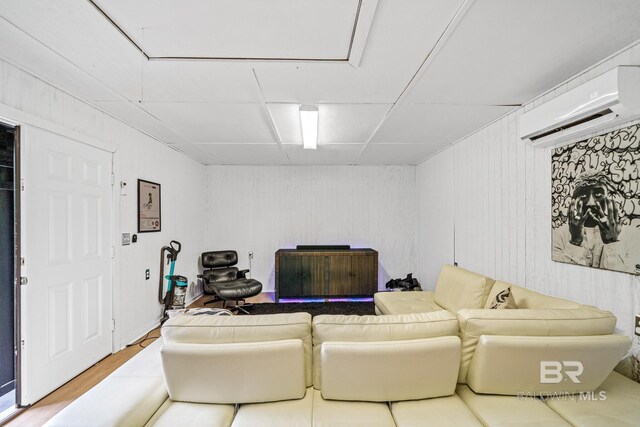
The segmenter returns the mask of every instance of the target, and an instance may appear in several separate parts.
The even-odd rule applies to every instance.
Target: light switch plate
[[[636,314],[635,319],[635,334],[636,336],[640,336],[640,314]]]
[[[129,245],[130,245],[131,241],[131,237],[130,233],[122,233],[122,246]]]

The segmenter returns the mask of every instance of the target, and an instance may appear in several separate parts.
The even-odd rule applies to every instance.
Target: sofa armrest
[[[45,425],[49,427],[98,426],[107,426],[144,425],[162,405],[168,397],[163,378],[156,376],[130,376],[114,377],[110,376],[81,396],[51,419]]]

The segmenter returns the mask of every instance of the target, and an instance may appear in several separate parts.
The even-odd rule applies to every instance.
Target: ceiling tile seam
[[[278,144],[278,142],[272,141],[267,142],[191,142],[195,145],[206,145],[204,146],[213,145],[240,145],[244,146],[251,145],[263,146],[273,144]],[[323,143],[320,145],[363,145],[365,142],[328,142],[327,143]],[[282,143],[283,146],[300,146],[300,143]],[[179,144],[178,142],[173,144]]]
[[[144,51],[125,31],[105,12],[92,0],[86,0],[111,24],[111,25],[117,29],[119,33],[125,37],[148,61],[149,57]]]
[[[465,0],[460,7],[425,58],[421,65],[384,116],[378,124],[366,142],[358,157],[358,160],[366,149],[367,145],[369,144],[387,119],[391,116],[399,104],[409,91],[416,83],[433,61],[437,55],[464,17],[472,5],[475,0]]]
[[[157,122],[157,124],[166,129],[174,133],[178,136],[182,138],[188,143],[194,143],[190,139],[186,137],[179,132],[166,125],[160,120],[152,114],[147,111],[139,105],[132,101],[126,100],[125,102],[129,103],[135,108],[137,108]],[[124,122],[130,126],[140,130],[137,125],[135,125],[123,119],[120,120]],[[156,138],[160,141],[166,144],[170,145],[170,143],[163,141],[159,138]],[[186,143],[184,142],[173,143],[175,144]]]
[[[100,14],[144,56],[147,61],[221,61],[230,62],[237,61],[244,62],[248,61],[255,62],[318,62],[322,63],[329,62],[344,62],[349,63],[351,51],[360,13],[363,0],[359,0],[347,54],[345,58],[306,58],[252,57],[210,57],[188,56],[153,56],[146,53],[141,46],[137,44],[129,34],[122,28],[103,10],[92,0],[87,0]]]
[[[48,80],[39,75],[35,71],[28,70],[3,56],[3,60],[15,67],[66,94],[77,100],[126,125],[136,130],[142,134],[166,146],[170,147],[172,145],[134,124],[112,114],[93,102],[81,98],[73,94],[67,90]],[[117,91],[107,85],[87,71],[35,37],[14,23],[2,16],[0,18],[45,48],[53,53],[64,61],[71,65],[79,71],[87,75],[99,85],[105,88],[117,96],[121,98],[121,101],[109,101],[112,102],[127,102],[137,107],[135,103],[125,97]],[[145,110],[142,110],[158,121],[160,125],[169,130],[184,138],[180,133],[174,131],[166,126],[156,118]],[[186,153],[180,151],[180,153],[190,158],[199,163],[204,164]],[[207,153],[214,158],[218,158],[215,155]],[[186,137],[185,140],[190,142]]]
[[[193,155],[186,153],[178,149],[179,148],[173,145],[168,145],[172,150],[185,156],[190,158],[198,163],[203,164],[201,165],[205,166],[207,165],[201,162],[201,161],[194,158]]]
[[[356,20],[356,24],[350,47],[349,46],[348,63],[354,69],[358,69],[362,60],[374,21],[378,5],[379,0],[361,0]]]
[[[162,144],[170,147],[171,145],[137,126],[123,119],[112,114],[93,102],[83,99],[54,83],[44,78],[33,71],[25,69],[24,67],[15,63],[6,57],[2,57],[3,61],[32,76],[46,84],[91,107],[112,118],[134,129],[152,139]],[[33,36],[4,17],[0,16],[0,18],[20,31],[36,42],[44,47],[74,67],[81,72],[87,75],[101,86],[110,91],[117,96],[121,97],[122,101],[110,101],[113,102],[128,102],[134,105],[135,104],[107,85],[85,70]],[[181,152],[185,156],[192,158],[185,153]]]
[[[388,101],[384,102],[320,102],[316,105],[347,105],[345,106],[352,105],[356,106],[359,105],[389,105],[389,106],[393,105],[393,101]],[[291,105],[293,102],[279,101],[268,101],[267,104],[272,105]]]
[[[348,48],[347,57],[347,61],[348,61],[351,55],[351,53],[355,36],[361,9],[362,7],[362,1],[364,0],[358,0],[358,4],[355,16],[354,22],[352,27],[352,31]]]
[[[407,102],[402,105],[420,105],[443,106],[461,106],[484,107],[519,107],[524,104],[495,104],[473,103],[440,103],[418,102]]]
[[[284,58],[275,57],[271,58],[267,57],[263,58],[259,57],[210,57],[188,56],[153,56],[146,53],[142,47],[136,43],[130,35],[122,28],[103,10],[92,0],[87,0],[102,16],[142,54],[147,61],[218,61],[231,62],[235,61],[244,62],[316,62],[324,63],[329,62],[349,62],[349,56],[351,49],[352,39],[349,48],[349,53],[345,58]],[[357,17],[354,23],[354,29],[357,24]],[[359,1],[358,14],[360,9],[361,0]]]
[[[178,104],[201,105],[262,105],[262,103],[257,101],[219,102],[205,101],[157,101],[141,100],[146,104]],[[286,102],[282,104],[287,104]]]
[[[0,16],[0,18],[43,47],[53,53],[61,59],[83,73],[87,75],[98,84],[97,85],[107,89],[114,94],[118,96],[123,100],[128,101],[128,99],[120,93],[104,83],[99,79],[89,72],[64,56],[22,28],[3,16]],[[30,71],[20,66],[5,58],[9,63],[28,73],[37,77],[44,82],[70,95],[77,99],[89,104],[90,103],[72,94],[66,90],[47,80],[38,75],[35,71]]]
[[[218,164],[230,164],[230,162],[222,156],[214,154],[202,149],[195,144],[190,144],[196,146],[201,152],[211,158],[215,161],[219,161],[222,163],[215,163]],[[191,155],[180,150],[178,146],[181,144],[174,144],[169,146],[176,149],[176,151],[178,151],[192,158],[193,158]],[[210,163],[202,163],[201,161],[194,158],[197,162],[202,164],[206,166],[206,165]],[[182,144],[184,145],[189,144],[191,143],[185,143],[187,144]]]
[[[294,62],[317,63],[348,63],[349,59],[347,58],[281,58],[275,57],[271,58],[267,57],[263,58],[257,57],[215,57],[165,56],[149,56],[145,55],[150,62],[175,61],[181,61],[204,62],[208,61],[213,62],[282,62]]]
[[[196,141],[191,144],[203,146],[216,145],[240,145],[244,146],[253,145],[261,146],[270,145],[278,145],[278,142],[274,141],[262,142],[235,142],[231,141],[223,142],[198,142]]]
[[[403,145],[422,146],[437,146],[441,145],[437,143],[425,142],[373,142],[372,144],[377,145],[375,146],[382,145],[388,145],[399,146]],[[363,144],[359,144],[357,145],[361,145]]]
[[[281,136],[278,131],[267,105],[265,96],[255,69],[252,66],[252,73],[259,92],[260,93],[262,106],[264,111],[267,116],[270,126],[276,137],[276,139],[280,147],[281,152],[289,164],[293,164],[291,160],[284,149]]]
[[[521,108],[525,108],[530,105],[531,105],[537,100],[556,90],[558,88],[565,85],[596,68],[629,49],[637,45],[640,45],[640,39],[635,41],[607,56],[600,61],[579,72],[557,84],[542,93],[523,103],[518,107],[503,114],[495,119],[444,147],[421,161],[418,165],[423,163],[442,152],[456,145],[466,139],[510,115],[516,112]]]

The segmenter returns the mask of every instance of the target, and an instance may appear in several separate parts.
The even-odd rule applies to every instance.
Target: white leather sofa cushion
[[[458,385],[456,393],[473,413],[485,426],[498,427],[511,427],[515,425],[523,426],[568,427],[572,425],[548,407],[543,401],[534,397],[526,397],[487,395],[476,394],[465,385]]]
[[[592,394],[575,395],[570,398],[551,398],[544,401],[549,407],[574,425],[589,427],[614,426],[636,426],[640,424],[640,385],[616,372],[612,372],[602,385]]]
[[[454,427],[483,426],[473,413],[456,394],[452,396],[411,401],[395,402],[391,403],[391,411],[397,427],[416,427],[433,426]]]
[[[166,344],[185,343],[197,344],[234,343],[296,339],[302,340],[304,347],[306,375],[306,386],[312,386],[312,356],[311,317],[310,313],[294,313],[290,314],[257,315],[247,316],[180,316],[169,319],[162,328],[162,335]]]
[[[330,315],[322,315],[314,317],[312,325],[313,331],[313,384],[315,389],[321,389],[320,366],[320,352],[322,344],[329,341],[352,342],[390,341],[407,340],[456,335],[458,330],[458,323],[456,317],[447,311],[442,310],[436,312],[380,316],[370,315],[360,316]]]
[[[458,337],[451,336],[414,340],[371,342],[324,342],[321,351],[321,373],[322,395],[325,399],[380,402],[422,399],[441,396],[449,396],[454,393],[458,374],[460,353],[460,341]]]
[[[518,309],[510,310],[466,309],[460,310],[457,314],[460,327],[460,337],[462,341],[462,348],[461,365],[458,382],[465,384],[470,363],[480,335],[536,336],[570,336],[605,335],[613,332],[617,320],[612,313],[585,306],[578,309]]]
[[[231,425],[234,415],[234,405],[222,405],[181,402],[175,402],[167,399],[144,427],[161,427],[194,426],[227,427]]]
[[[302,398],[305,393],[305,373],[303,344],[299,339],[276,341],[227,344],[165,344],[161,349],[163,368],[169,395],[172,400],[199,403],[245,403],[264,402]]]
[[[232,427],[281,427],[285,426],[290,427],[308,427],[312,425],[313,400],[314,393],[313,387],[309,387],[306,391],[304,398],[300,399],[266,403],[246,404],[241,405],[237,413],[233,422]]]
[[[467,380],[468,386],[477,393],[509,395],[516,395],[524,393],[550,393],[554,392],[573,393],[595,390],[606,378],[630,347],[631,343],[629,337],[620,335],[602,335],[596,336],[541,337],[513,336],[481,336],[471,363]],[[540,368],[542,363],[554,364],[547,373]],[[574,374],[574,378],[567,376],[566,372]],[[563,361],[568,365],[562,366]]]
[[[367,427],[397,427],[387,403],[337,401],[324,399],[319,390],[314,390],[313,403],[313,427],[354,427],[358,426]]]
[[[374,301],[377,314],[385,315],[390,314],[406,314],[437,311],[444,309],[434,302],[434,292],[427,291],[419,292],[409,292],[379,292],[374,295]]]
[[[507,288],[511,288],[511,292],[518,309],[574,309],[581,308],[581,305],[575,302],[555,297],[542,294],[517,285],[502,281],[496,281],[491,289],[484,306],[485,309],[489,309],[497,294]]]
[[[147,376],[129,377],[125,376],[115,377],[110,376],[81,396],[51,419],[45,426],[58,427],[93,426],[97,427],[132,426],[143,426],[153,415],[168,397],[163,378],[155,376]]]
[[[481,275],[452,265],[444,265],[437,280],[434,296],[435,302],[441,307],[454,313],[463,308],[471,309],[484,307],[488,295],[494,283],[493,279]]]

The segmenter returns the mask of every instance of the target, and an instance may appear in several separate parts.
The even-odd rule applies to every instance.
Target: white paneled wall
[[[239,266],[244,269],[249,265],[248,252],[253,250],[252,277],[262,282],[265,290],[274,290],[274,253],[280,248],[293,248],[298,244],[349,244],[353,247],[369,247],[379,251],[379,288],[383,288],[389,277],[403,276],[415,269],[414,233],[416,226],[415,166],[312,166],[295,167],[247,166],[208,166],[208,230],[206,245],[209,250],[233,249],[239,252]]]
[[[611,311],[618,317],[617,328],[632,336],[634,313],[640,313],[640,277],[627,274],[553,262],[551,258],[551,150],[533,149],[517,138],[518,115],[523,111],[541,103],[618,65],[640,65],[640,45],[636,45],[583,73],[560,87],[475,133],[418,166],[417,170],[420,213],[419,222],[420,232],[418,269],[427,277],[436,277],[440,263],[432,263],[428,257],[451,253],[455,243],[455,260],[462,267],[549,294],[570,299]],[[453,204],[443,192],[443,186],[452,182]],[[431,204],[431,200],[441,200],[439,204]],[[422,261],[429,267],[423,272]],[[441,260],[452,262],[446,256]]]
[[[419,206],[420,220],[418,224],[416,270],[414,277],[419,280],[424,290],[433,290],[441,267],[445,263],[450,264],[454,262],[454,208],[454,183],[451,172],[454,167],[454,158],[452,150],[445,150],[431,159],[429,167],[418,167],[416,173],[416,189]]]
[[[114,151],[113,160],[116,185],[114,192],[114,228],[113,235],[116,252],[114,266],[114,314],[116,321],[115,347],[119,348],[137,338],[158,324],[161,308],[157,300],[159,273],[159,249],[173,239],[181,241],[184,248],[177,261],[176,274],[186,275],[193,284],[189,290],[189,298],[193,298],[202,292],[197,288],[198,258],[203,249],[204,239],[206,199],[206,168],[200,164],[78,99],[52,86],[23,70],[5,61],[0,61],[0,117],[16,123],[41,127],[79,141],[101,146],[110,146]],[[162,232],[138,234],[138,243],[123,247],[118,244],[122,232],[137,233],[137,212],[136,189],[138,177],[162,184]],[[127,196],[119,196],[119,181],[127,182]],[[150,268],[151,278],[145,281],[145,268]]]

